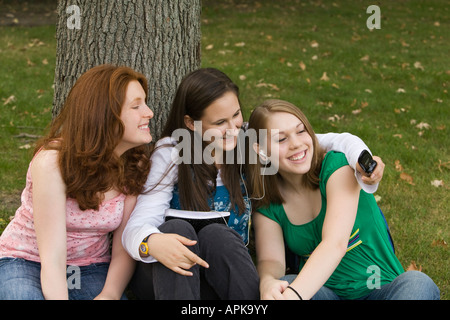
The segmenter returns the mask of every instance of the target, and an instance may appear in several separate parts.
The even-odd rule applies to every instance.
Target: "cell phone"
[[[376,167],[377,166],[377,162],[374,160],[373,159],[371,155],[367,150],[363,150],[360,155],[358,159],[358,162],[361,167],[368,177],[369,176],[370,176]]]

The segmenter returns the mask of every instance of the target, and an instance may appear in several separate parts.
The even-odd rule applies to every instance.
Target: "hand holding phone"
[[[368,176],[370,176],[376,167],[377,166],[377,162],[374,160],[373,159],[371,155],[367,150],[363,150],[360,155],[358,159],[358,162],[360,166],[366,174]]]

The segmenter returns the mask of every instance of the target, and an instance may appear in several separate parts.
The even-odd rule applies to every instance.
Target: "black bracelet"
[[[301,300],[303,300],[301,296],[295,289],[290,286],[286,287],[290,289],[298,296],[298,298]]]

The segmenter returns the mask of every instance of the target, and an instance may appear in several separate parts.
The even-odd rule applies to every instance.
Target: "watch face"
[[[147,249],[145,245],[143,244],[141,244],[140,247],[140,251],[144,253],[146,253]]]

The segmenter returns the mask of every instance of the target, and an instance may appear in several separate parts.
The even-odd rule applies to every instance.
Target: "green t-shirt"
[[[393,251],[384,218],[373,196],[361,190],[355,222],[349,240],[347,252],[334,272],[324,285],[333,290],[336,294],[345,299],[356,299],[364,296],[383,285],[390,282],[404,271]],[[320,190],[322,198],[322,207],[319,214],[314,220],[302,225],[294,225],[289,221],[282,204],[273,203],[257,211],[278,223],[282,228],[285,240],[290,250],[301,257],[300,270],[310,255],[322,240],[322,230],[327,208],[326,185],[329,177],[338,169],[348,164],[344,154],[332,151],[325,156],[320,174]]]

